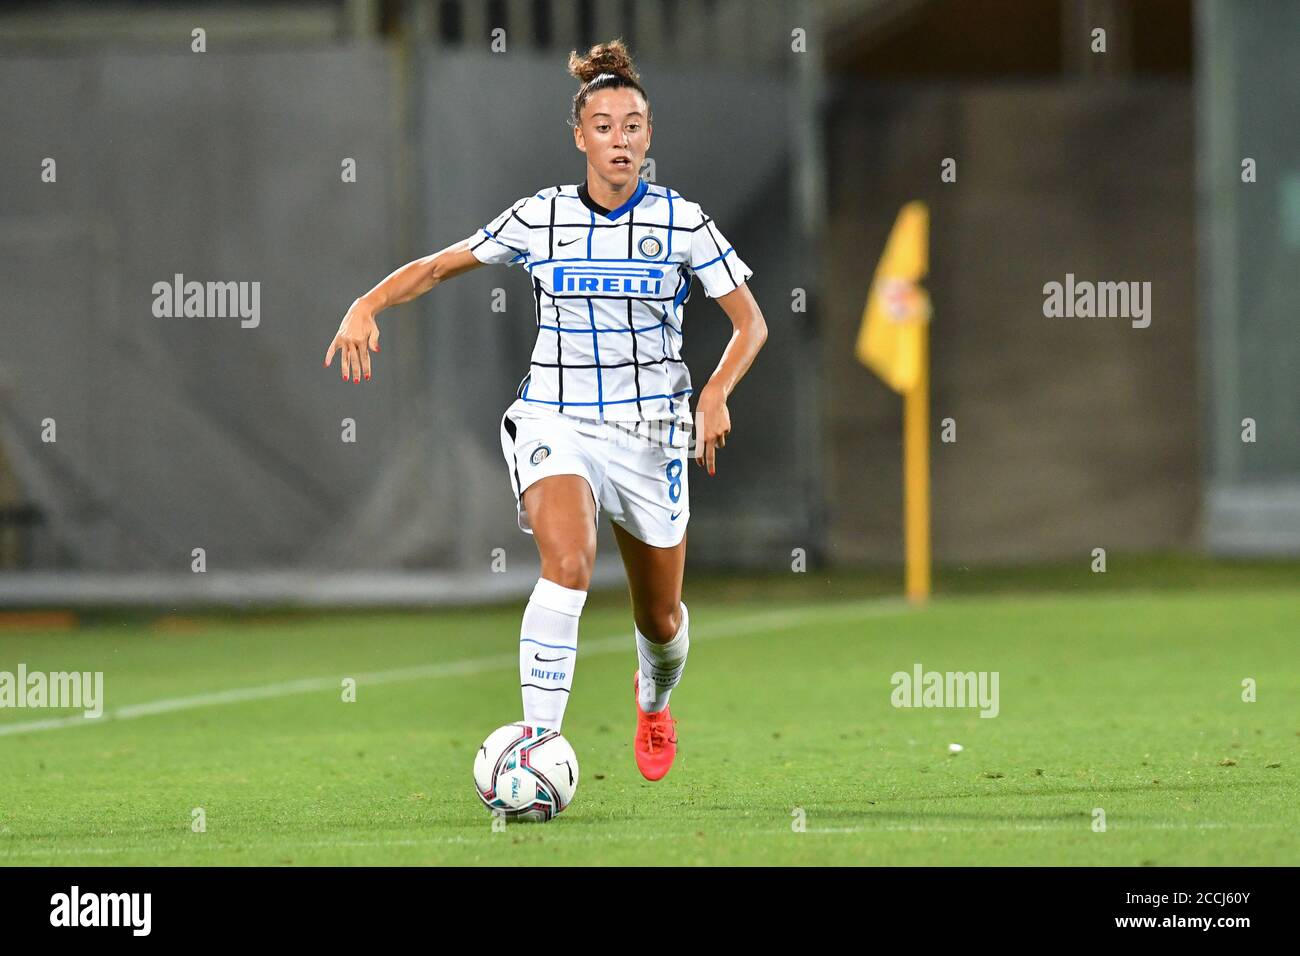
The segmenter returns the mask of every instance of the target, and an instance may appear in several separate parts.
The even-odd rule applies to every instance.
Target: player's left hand
[[[732,430],[724,392],[713,384],[705,386],[699,396],[694,416],[695,460],[697,464],[705,466],[710,476],[715,474],[716,449],[725,447],[726,436]]]

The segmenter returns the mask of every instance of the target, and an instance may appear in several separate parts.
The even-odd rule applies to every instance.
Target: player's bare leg
[[[668,704],[670,692],[680,681],[689,646],[688,630],[689,616],[681,597],[686,547],[686,537],[675,547],[661,548],[644,543],[615,523],[613,527],[626,572],[633,607],[639,665],[633,680],[638,720],[634,743],[634,756],[642,775],[651,780],[661,779],[671,768],[677,749],[675,726]]]
[[[576,659],[579,618],[587,596],[596,550],[595,506],[587,480],[576,474],[549,475],[525,489],[523,499],[541,558],[541,574],[524,613],[520,641],[520,679],[525,723],[560,730],[572,683]]]
[[[653,642],[662,644],[671,640],[679,630],[682,616],[681,597],[686,549],[686,536],[676,547],[666,548],[654,547],[638,539],[619,525],[612,524],[627,576],[635,623],[643,635]]]
[[[544,478],[532,484],[524,491],[523,498],[541,560],[541,577],[570,589],[588,590],[597,547],[595,505],[589,485],[584,477],[572,474],[559,474]]]

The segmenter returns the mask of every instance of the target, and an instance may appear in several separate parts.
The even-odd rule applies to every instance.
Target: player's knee
[[[639,617],[638,628],[645,637],[656,643],[666,643],[678,633],[681,623],[680,602],[660,602],[645,610]]]
[[[580,551],[564,551],[548,563],[550,573],[543,574],[564,587],[584,591],[589,589],[592,571],[591,560],[588,555]]]

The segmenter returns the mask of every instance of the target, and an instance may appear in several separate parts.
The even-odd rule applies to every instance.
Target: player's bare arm
[[[434,254],[414,260],[399,268],[354,302],[345,315],[325,355],[324,366],[329,366],[335,353],[340,355],[342,379],[357,382],[372,377],[370,352],[378,352],[380,334],[375,317],[384,309],[407,302],[426,293],[442,282],[483,265],[470,251],[470,239],[467,238]]]
[[[725,439],[731,428],[727,399],[747,372],[767,337],[767,327],[760,309],[747,285],[744,283],[716,300],[732,322],[733,334],[716,369],[700,393],[694,417],[695,463],[706,466],[709,475],[715,475],[716,450],[725,446]]]

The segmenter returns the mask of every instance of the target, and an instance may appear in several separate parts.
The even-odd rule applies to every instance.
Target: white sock
[[[560,730],[571,688],[576,658],[579,618],[587,596],[587,591],[566,588],[547,579],[539,578],[523,615],[519,648],[521,690],[525,724]]]
[[[670,694],[680,681],[689,649],[688,624],[688,614],[686,606],[681,603],[681,623],[677,634],[665,644],[653,643],[634,627],[640,668],[639,695],[639,705],[645,713],[658,713],[668,706]]]

